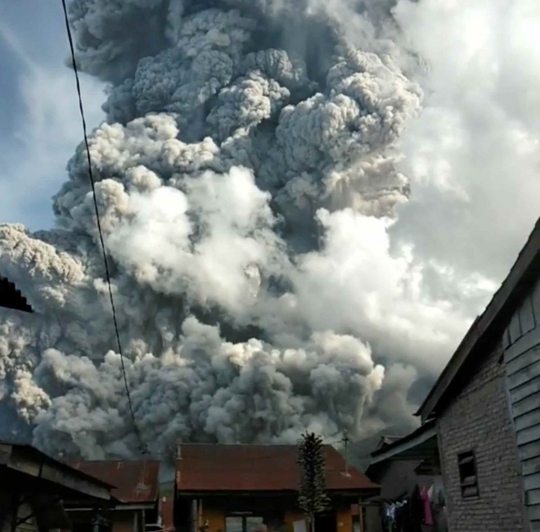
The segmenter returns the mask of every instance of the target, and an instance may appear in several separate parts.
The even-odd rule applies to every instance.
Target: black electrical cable
[[[74,49],[73,41],[66,4],[66,0],[62,0],[63,9],[72,62],[76,83],[76,88],[77,92],[87,157],[89,176],[93,195],[93,199],[97,224],[104,262],[114,326],[118,350],[121,361],[121,365],[130,414],[135,432],[141,446],[141,450],[142,454],[147,454],[147,448],[141,436],[135,417],[127,377],[122,350],[111,283],[109,266],[103,237],[98,205],[96,196],[95,183],[92,170],[92,164],[87,134],[87,130],[79,78]]]

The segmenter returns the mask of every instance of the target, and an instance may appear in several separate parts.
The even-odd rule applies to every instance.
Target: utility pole
[[[349,439],[346,431],[345,430],[343,439],[345,458],[345,474],[346,476],[350,476],[349,467],[349,444],[350,440]]]

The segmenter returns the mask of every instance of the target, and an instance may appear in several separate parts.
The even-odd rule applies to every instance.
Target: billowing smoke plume
[[[414,61],[384,36],[397,31],[380,1],[352,7],[350,2],[236,0],[73,0],[70,7],[80,69],[109,83],[105,122],[91,134],[89,141],[105,243],[112,265],[112,284],[135,417],[143,438],[155,455],[168,455],[177,441],[291,442],[307,428],[335,440],[346,431],[359,439],[411,416],[407,395],[421,368],[431,374],[440,368],[438,356],[463,325],[462,315],[445,316],[446,303],[419,296],[423,279],[406,250],[392,257],[388,233],[395,207],[408,200],[408,179],[397,170],[399,137],[420,110],[422,93],[404,73]],[[4,311],[0,316],[0,402],[10,430],[32,435],[34,442],[50,452],[78,453],[85,457],[126,456],[137,451],[116,345],[83,144],[68,164],[69,179],[54,199],[57,229],[30,235],[22,226],[0,226],[0,272],[16,282],[37,312],[30,316]],[[420,340],[433,359],[423,361],[415,346]]]

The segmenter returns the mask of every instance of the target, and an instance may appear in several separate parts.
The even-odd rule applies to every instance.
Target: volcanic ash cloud
[[[89,142],[104,239],[111,262],[112,284],[134,411],[142,437],[155,455],[168,456],[177,441],[292,442],[307,428],[336,439],[345,430],[358,439],[394,421],[387,404],[391,391],[384,392],[384,370],[376,358],[401,361],[391,374],[415,378],[413,349],[407,345],[419,319],[433,311],[403,287],[410,281],[408,257],[390,257],[387,231],[396,206],[408,201],[408,179],[395,168],[400,158],[396,145],[407,125],[420,111],[422,92],[400,69],[392,47],[368,36],[374,33],[369,6],[362,16],[349,10],[343,1],[332,14],[314,3],[228,0],[73,0],[69,16],[76,35],[77,58],[80,69],[107,82],[106,122],[90,134]],[[33,316],[0,313],[0,403],[8,422],[4,431],[30,435],[41,448],[89,457],[128,456],[137,452],[116,345],[83,144],[68,163],[69,178],[54,199],[57,228],[32,234],[16,224],[0,226],[0,271],[18,284],[37,311]],[[434,350],[446,339],[445,332],[419,331]],[[402,379],[391,378],[388,385],[399,388],[395,396],[407,400]],[[397,300],[405,306],[401,318],[387,315]],[[387,405],[377,413],[378,395]],[[358,285],[357,273],[368,276]]]

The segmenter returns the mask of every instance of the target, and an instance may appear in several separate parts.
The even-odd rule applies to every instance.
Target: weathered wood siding
[[[509,325],[504,333],[503,342],[506,371],[506,382],[515,433],[523,483],[526,512],[532,531],[540,531],[540,283],[539,281],[513,316]]]

